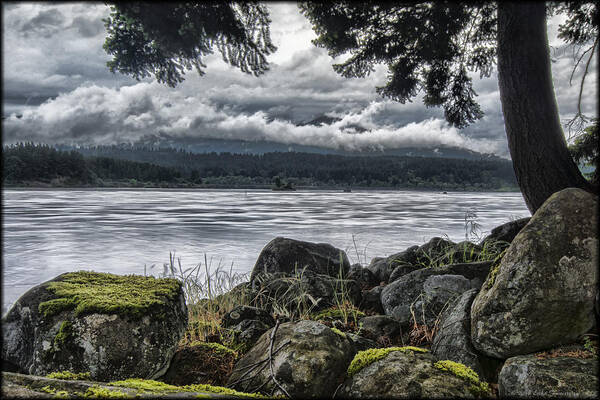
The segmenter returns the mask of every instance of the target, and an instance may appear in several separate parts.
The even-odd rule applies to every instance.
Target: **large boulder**
[[[344,377],[346,370],[356,351],[354,344],[344,333],[337,332],[318,322],[307,320],[296,322],[288,322],[277,326],[263,335],[256,344],[235,366],[226,386],[242,391],[253,392],[259,388],[262,393],[284,394],[273,381],[269,359],[270,349],[273,353],[272,364],[275,379],[292,398],[321,398],[330,397],[335,391],[334,384]],[[272,331],[278,327],[272,345],[271,343]]]
[[[598,256],[597,251],[597,197],[580,189],[569,188],[553,194],[538,210],[527,225],[516,236],[499,265],[491,273],[472,305],[471,320],[471,334],[474,347],[491,356],[501,358],[530,353],[572,341],[590,329],[594,324],[594,297],[596,293]]]
[[[459,376],[463,368],[447,368],[441,364],[436,364],[435,359],[429,354],[419,351],[412,351],[410,347],[371,349],[357,354],[348,371],[349,376],[338,390],[336,397],[345,398],[471,398],[489,393],[484,383],[478,381],[475,374],[471,373],[471,380]]]
[[[432,342],[431,351],[434,357],[439,360],[451,360],[466,365],[487,381],[496,381],[498,368],[501,364],[501,360],[491,358],[477,352],[471,342],[471,325],[470,312],[472,303],[479,290],[477,289],[470,289],[462,294],[462,295],[451,303],[441,315],[437,331]]]
[[[277,237],[271,241],[264,247],[259,256],[252,271],[250,281],[254,282],[255,277],[260,273],[277,273],[282,272],[288,274],[292,274],[299,273],[304,270],[309,270],[318,274],[334,277],[345,277],[349,271],[350,263],[345,252],[326,243],[314,243],[295,240],[281,237]]]
[[[390,315],[399,321],[403,326],[407,326],[412,322],[413,311],[418,324],[432,326],[437,318],[448,302],[470,289],[479,288],[487,275],[491,266],[491,262],[480,262],[476,263],[454,264],[436,268],[426,268],[414,271],[387,285],[381,292],[381,302],[386,315]]]
[[[521,355],[507,359],[499,375],[499,397],[525,398],[598,398],[598,359],[583,359],[568,357],[540,358],[535,355]]]
[[[3,332],[2,356],[4,368],[33,375],[43,375],[54,371],[89,372],[91,379],[105,381],[137,377],[153,379],[165,373],[187,324],[187,310],[181,283],[174,279],[159,279],[141,276],[124,276],[102,273],[81,271],[72,273],[66,273],[31,289],[18,300],[2,320]]]

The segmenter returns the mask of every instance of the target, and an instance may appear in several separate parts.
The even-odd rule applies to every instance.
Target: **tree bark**
[[[552,81],[544,2],[498,2],[498,33],[497,37],[498,63],[498,81],[508,143],[518,184],[528,208],[533,214],[552,193],[568,187],[577,187],[591,191],[591,186],[581,173],[570,155],[560,122]]]

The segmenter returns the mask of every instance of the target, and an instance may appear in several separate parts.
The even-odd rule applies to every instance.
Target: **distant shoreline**
[[[245,186],[213,185],[191,186],[90,186],[70,186],[36,185],[3,185],[1,190],[84,190],[88,191],[133,190],[239,190],[260,190],[289,193],[294,193],[294,191],[280,191],[274,190],[269,186]],[[447,189],[415,187],[357,187],[351,187],[351,191],[410,191],[433,192],[488,192],[507,193],[520,192],[519,188],[485,189],[470,188],[466,189]],[[322,186],[295,186],[296,192],[301,191],[338,191],[343,192],[348,187]]]

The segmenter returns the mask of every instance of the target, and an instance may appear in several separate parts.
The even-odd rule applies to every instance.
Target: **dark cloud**
[[[73,20],[70,27],[77,29],[78,33],[83,37],[87,38],[96,36],[99,34],[104,32],[104,25],[102,21],[97,19],[92,19],[81,16],[76,16]]]
[[[36,35],[39,35],[46,38],[49,38],[62,30],[65,21],[65,17],[61,12],[56,9],[50,9],[48,10],[43,10],[38,12],[36,16],[24,22],[21,26],[19,30],[25,37]]]

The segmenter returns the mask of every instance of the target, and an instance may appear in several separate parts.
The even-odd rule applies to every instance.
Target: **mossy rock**
[[[81,271],[61,275],[29,290],[18,300],[3,319],[3,360],[15,371],[38,375],[43,375],[56,371],[70,371],[74,373],[90,373],[92,379],[99,380],[121,379],[136,376],[155,378],[164,373],[187,324],[187,310],[181,284],[177,280],[138,276],[125,276],[87,271]]]
[[[455,372],[436,367],[435,360],[432,355],[422,349],[407,347],[372,349],[357,354],[348,370],[348,377],[339,388],[336,397],[345,398],[358,398],[362,397],[379,398],[472,398],[482,396],[481,392],[473,390],[474,384],[469,379],[462,376],[458,376]]]

